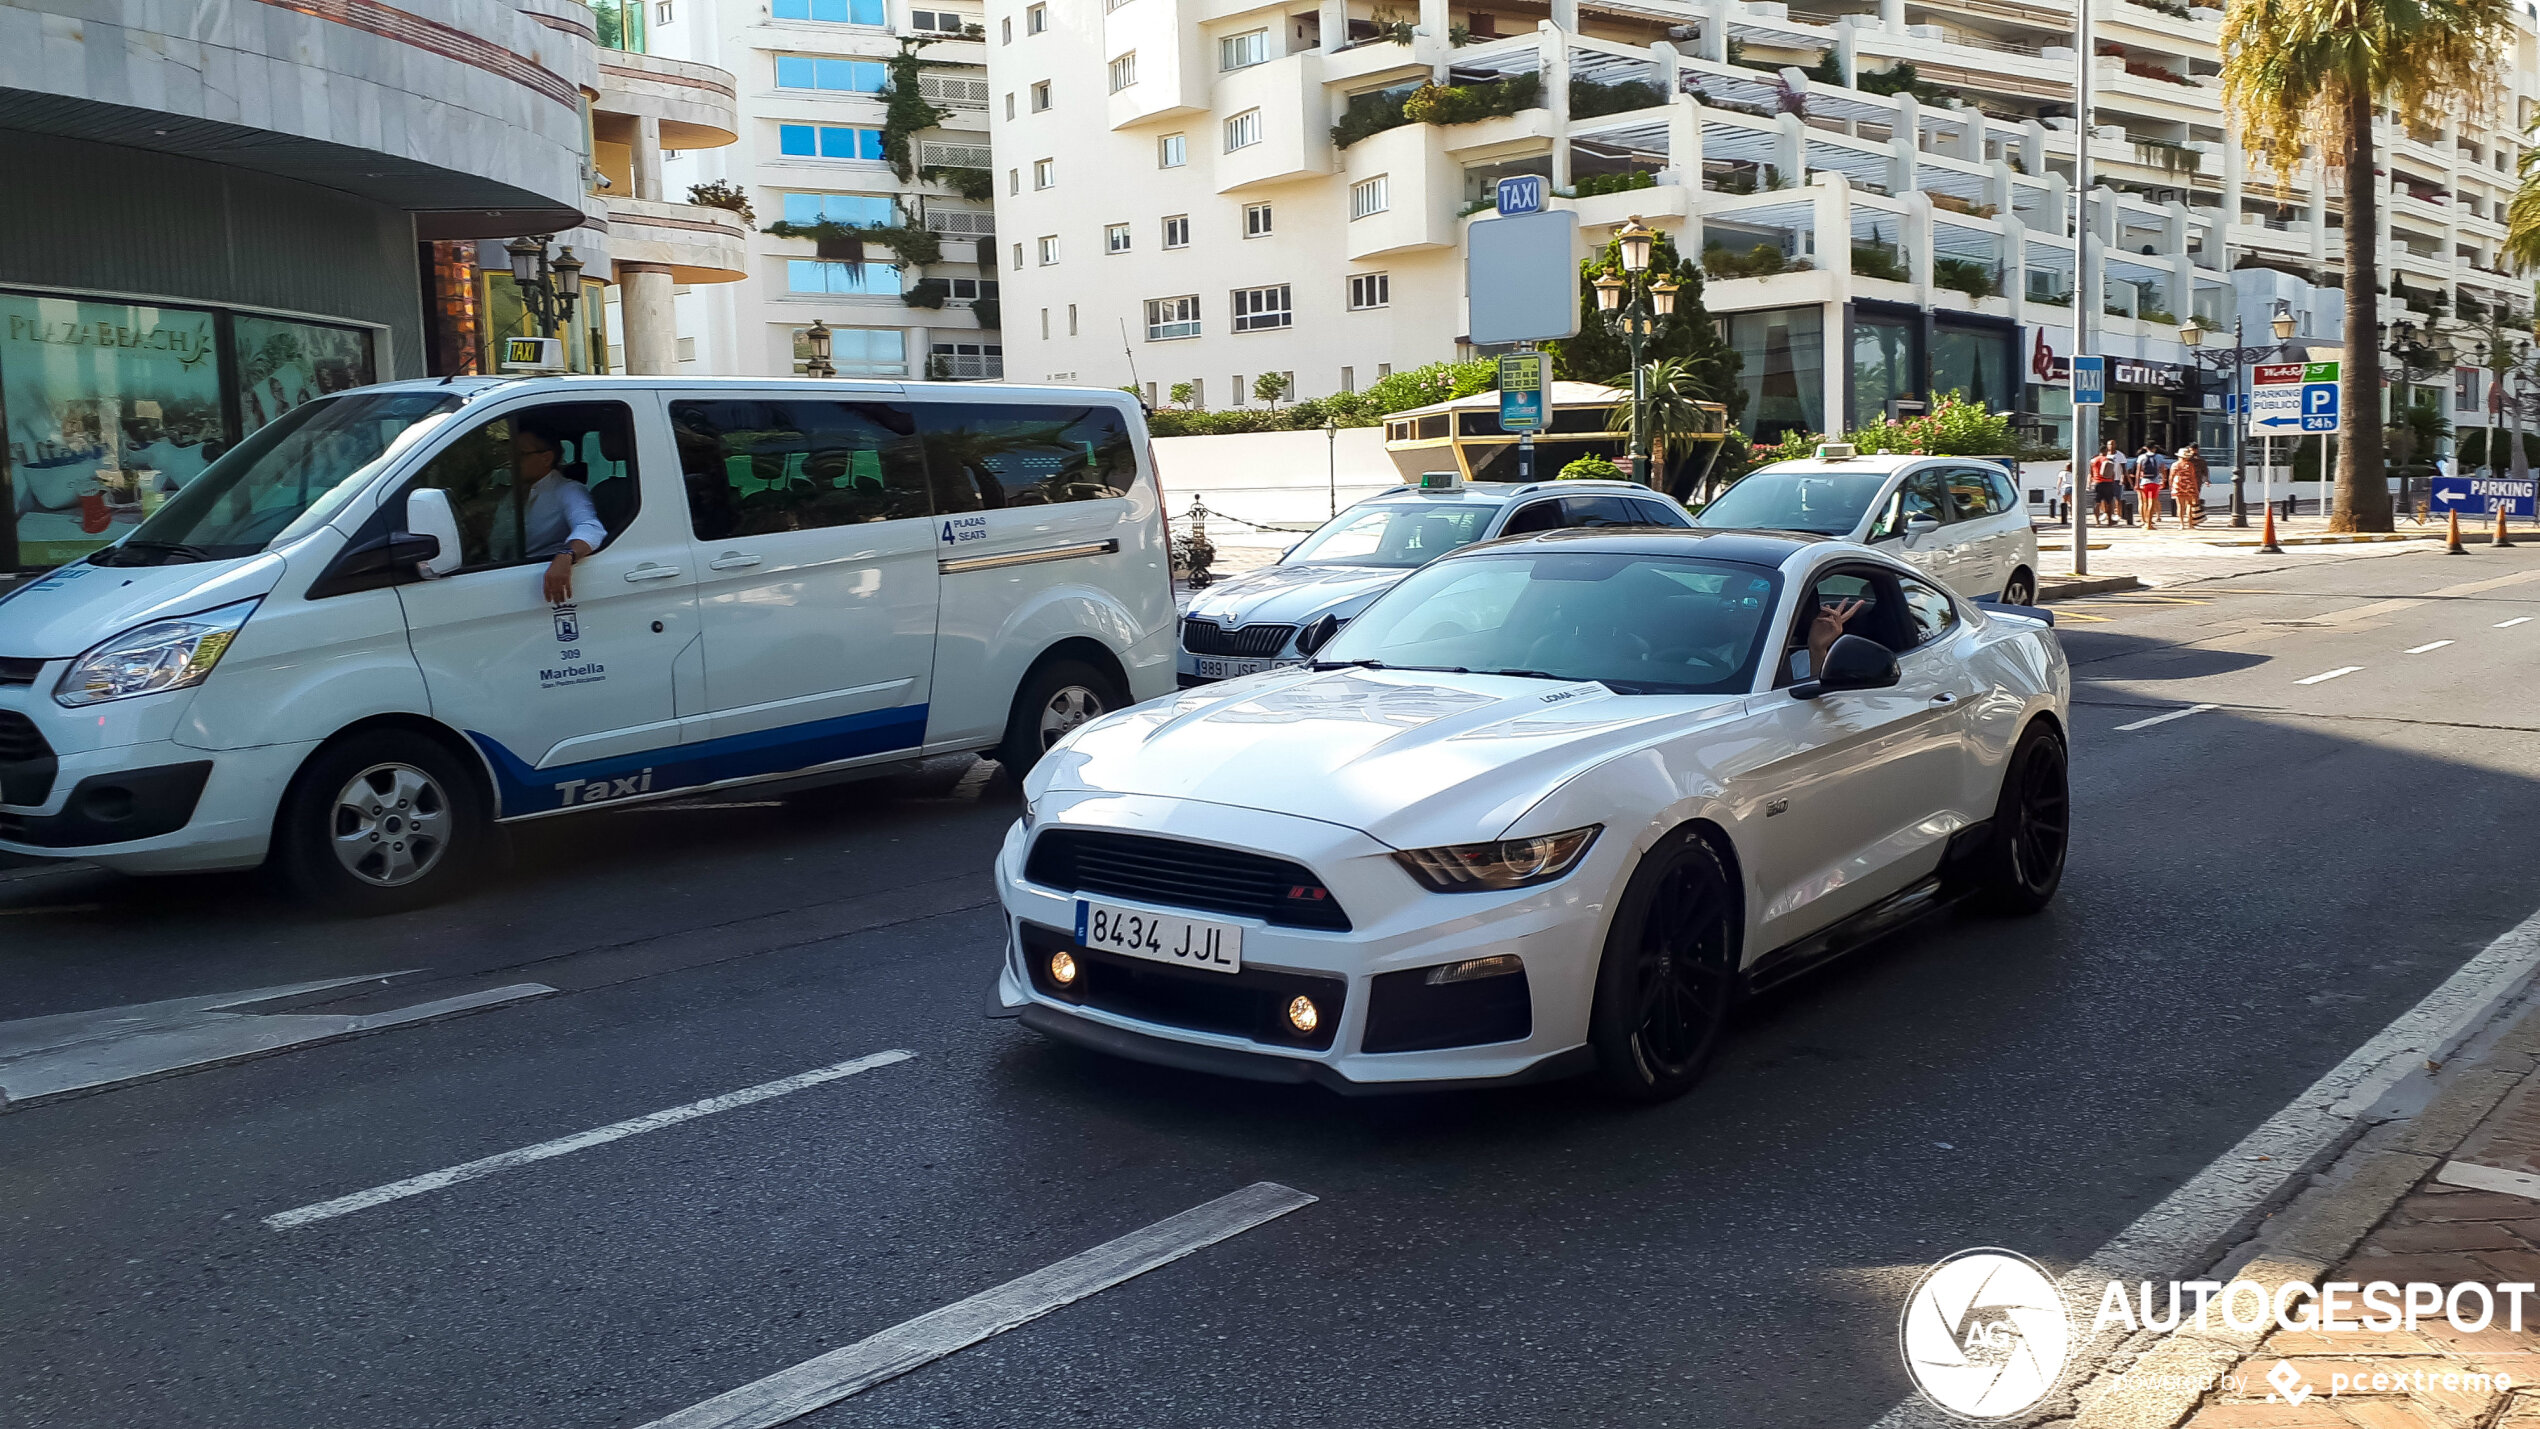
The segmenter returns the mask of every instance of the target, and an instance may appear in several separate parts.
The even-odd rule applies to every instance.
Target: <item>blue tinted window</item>
[[[856,131],[859,137],[860,149],[859,157],[871,160],[881,160],[885,157],[882,140],[882,132],[877,129],[864,129]]]
[[[896,208],[889,198],[865,195],[789,193],[784,195],[783,219],[789,223],[807,225],[825,220],[848,225],[887,225],[896,221]]]
[[[815,60],[803,57],[779,57],[776,61],[776,82],[779,87],[802,88],[815,88]]]
[[[774,18],[785,19],[810,19],[809,0],[772,0],[772,14]]]
[[[780,153],[791,156],[813,156],[816,152],[815,126],[806,125],[789,125],[780,125]]]
[[[896,295],[899,291],[899,269],[895,265],[875,263],[856,264],[808,259],[788,259],[788,286],[790,291],[804,293]]]
[[[848,128],[823,126],[820,131],[820,156],[827,158],[857,158],[855,140],[857,131]]]
[[[877,26],[885,24],[885,13],[884,0],[851,0],[853,23]]]

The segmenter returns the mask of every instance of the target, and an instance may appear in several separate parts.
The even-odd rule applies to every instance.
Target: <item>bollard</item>
[[[2458,508],[2454,507],[2449,511],[2448,520],[2446,554],[2467,554],[2461,539]]]
[[[2260,552],[2268,554],[2284,554],[2276,536],[2275,506],[2271,502],[2265,504],[2264,519]]]
[[[2509,548],[2516,544],[2510,534],[2509,527],[2509,503],[2499,500],[2496,510],[2496,523],[2491,545],[2497,548]]]

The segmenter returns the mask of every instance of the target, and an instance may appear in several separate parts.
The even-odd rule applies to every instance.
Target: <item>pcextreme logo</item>
[[[2008,1250],[1981,1247],[1956,1253],[1927,1270],[1907,1299],[1899,1327],[1900,1351],[1910,1377],[1926,1400],[1954,1417],[1976,1421],[2002,1420],[2031,1408],[2054,1387],[2065,1367],[2072,1340],[2066,1305],[2053,1280],[2035,1262]]]

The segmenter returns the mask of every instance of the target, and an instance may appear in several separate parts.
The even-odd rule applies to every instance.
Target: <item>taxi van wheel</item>
[[[1628,1102],[1655,1103],[1679,1097],[1696,1083],[1722,1038],[1738,993],[1738,919],[1732,875],[1712,845],[1698,831],[1681,830],[1663,840],[1644,857],[1622,895],[1599,966],[1590,1019],[1590,1042],[1598,1057],[1598,1079],[1609,1094]]]
[[[2034,721],[2023,733],[2007,765],[1977,883],[1981,901],[1997,911],[2022,915],[2041,911],[2055,898],[2065,866],[2069,828],[2068,764],[2064,742],[2049,725]]]
[[[1038,666],[1024,681],[1011,712],[1007,730],[995,756],[1011,777],[1019,780],[1055,742],[1080,725],[1127,705],[1128,701],[1113,678],[1086,662],[1063,658]]]
[[[286,796],[277,821],[273,862],[287,890],[304,902],[355,915],[385,914],[419,907],[447,896],[481,860],[491,839],[482,801],[470,772],[441,745],[417,734],[380,729],[354,736],[321,750],[302,770]]]
[[[2006,584],[2000,600],[2005,605],[2032,606],[2035,602],[2036,588],[2034,576],[2028,570],[2022,569],[2014,573]]]

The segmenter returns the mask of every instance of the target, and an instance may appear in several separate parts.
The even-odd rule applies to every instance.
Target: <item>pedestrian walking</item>
[[[2170,473],[2171,486],[2178,504],[2179,515],[2187,530],[2195,530],[2201,516],[2202,494],[2209,477],[2208,467],[2197,446],[2191,444],[2181,449]]]
[[[2057,494],[2057,511],[2052,514],[2060,518],[2068,528],[2078,528],[2079,522],[2074,503],[2076,494],[2075,489],[2073,462],[2068,459],[2063,463],[2058,477]]]
[[[2100,527],[2117,525],[2121,500],[2121,486],[2124,474],[2122,459],[2114,440],[2104,443],[2102,452],[2092,460],[2090,467],[2092,505]]]
[[[2156,529],[2163,491],[2167,483],[2169,459],[2147,444],[2138,455],[2136,462],[2136,482],[2144,529]]]

